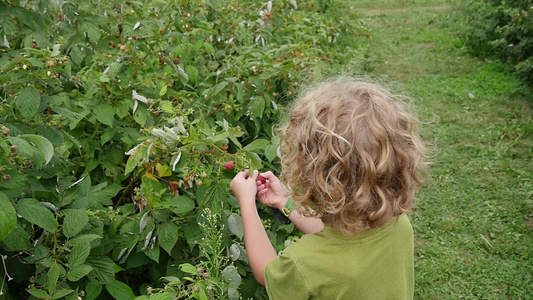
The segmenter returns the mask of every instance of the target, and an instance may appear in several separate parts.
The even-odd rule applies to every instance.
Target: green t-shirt
[[[278,300],[321,299],[329,300],[340,299],[389,299],[400,300],[413,298],[414,290],[414,269],[413,230],[407,215],[403,215],[393,219],[381,227],[368,230],[352,236],[347,236],[329,226],[320,232],[304,236],[279,253],[277,257],[267,264],[264,273],[266,289],[270,299]]]

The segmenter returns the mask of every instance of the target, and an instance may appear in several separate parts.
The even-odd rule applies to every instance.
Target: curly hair
[[[306,93],[290,108],[287,122],[278,129],[281,139],[280,145],[282,169],[280,178],[289,190],[295,203],[299,205],[303,214],[320,217],[326,225],[330,225],[344,233],[351,234],[370,228],[382,226],[393,217],[412,212],[412,207],[415,193],[423,184],[422,176],[427,169],[423,160],[425,156],[425,146],[417,131],[418,120],[408,112],[407,108],[401,101],[379,85],[344,78],[323,85]]]

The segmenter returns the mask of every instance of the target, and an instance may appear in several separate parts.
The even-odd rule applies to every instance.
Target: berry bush
[[[266,298],[265,291],[255,282],[245,255],[242,224],[236,200],[229,191],[229,183],[237,171],[246,168],[275,170],[278,165],[276,140],[271,137],[272,127],[303,82],[312,81],[315,70],[333,69],[349,60],[356,51],[360,30],[342,17],[344,8],[334,1],[162,1],[13,1],[0,2],[0,204],[0,299],[153,299]],[[265,227],[274,245],[280,250],[293,234],[293,225],[282,225],[268,218],[269,210],[264,208]]]
[[[516,73],[525,80],[530,85],[533,81],[533,1],[529,0],[501,1],[487,0],[472,0],[465,3],[463,7],[463,13],[469,17],[468,25],[462,33],[464,37],[466,46],[475,54],[486,57],[495,57],[511,65]]]

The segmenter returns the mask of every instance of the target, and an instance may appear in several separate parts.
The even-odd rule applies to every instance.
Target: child
[[[270,299],[412,299],[414,291],[413,232],[407,214],[411,212],[414,194],[423,184],[421,177],[425,170],[423,160],[425,149],[422,141],[416,132],[416,120],[394,96],[378,85],[346,79],[340,79],[307,92],[291,108],[286,124],[280,128],[281,138],[281,181],[271,172],[261,173],[244,171],[237,174],[231,183],[231,187],[240,204],[245,236],[245,245],[249,261],[255,277],[260,284],[265,285]],[[256,208],[256,197],[265,205],[282,210],[296,226],[306,234],[277,255],[264,229]],[[259,175],[268,181],[264,184],[258,179]]]

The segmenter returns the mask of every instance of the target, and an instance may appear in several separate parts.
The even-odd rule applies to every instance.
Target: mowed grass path
[[[419,197],[412,219],[416,237],[416,299],[533,299],[533,133],[532,92],[513,77],[503,72],[501,65],[469,56],[456,35],[463,21],[454,14],[456,1],[422,0],[413,1],[383,0],[346,1],[357,21],[364,24],[366,32],[371,35],[366,44],[365,54],[373,74],[400,82],[414,99],[422,125],[423,136],[430,144],[432,151],[430,175]]]

